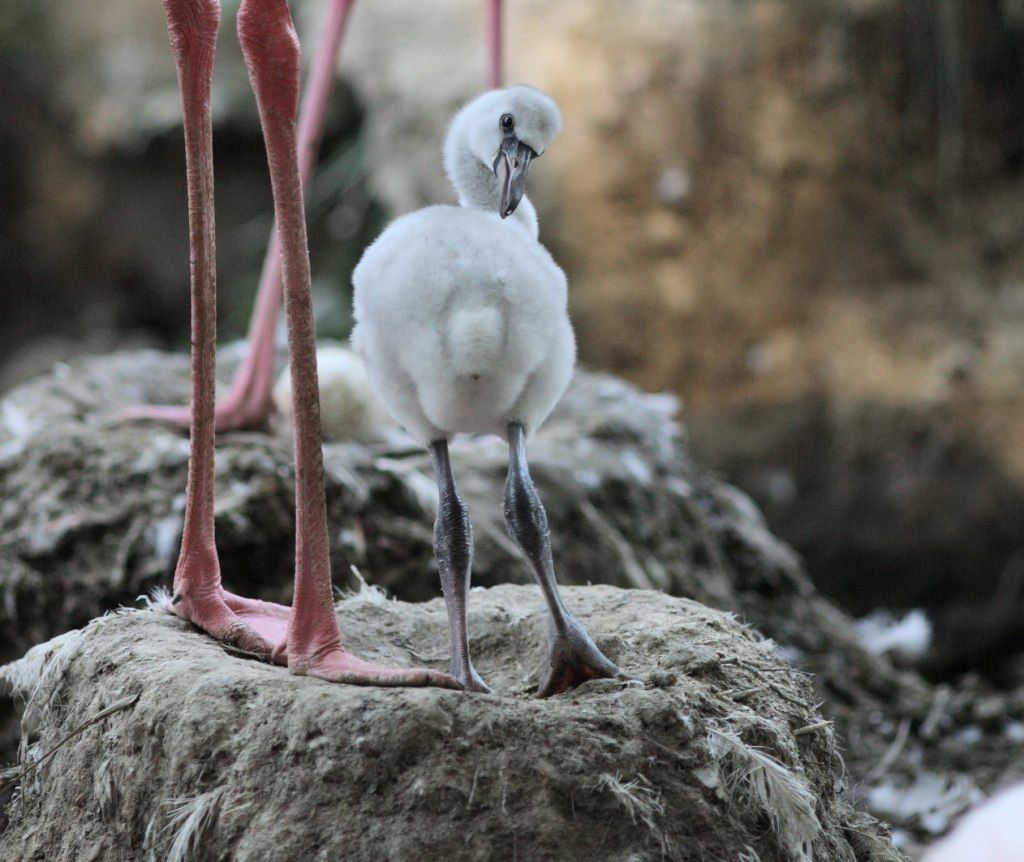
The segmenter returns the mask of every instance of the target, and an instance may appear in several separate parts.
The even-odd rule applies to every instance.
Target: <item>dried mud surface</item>
[[[0,405],[0,613],[15,639],[6,658],[167,582],[173,571],[182,521],[188,450],[187,436],[155,424],[122,424],[112,419],[120,408],[139,403],[184,402],[188,394],[186,357],[144,351],[85,360],[16,389]],[[815,594],[792,551],[767,531],[756,508],[740,493],[698,470],[689,459],[672,397],[645,395],[612,377],[581,371],[553,417],[530,443],[530,466],[548,512],[560,580],[568,584],[604,583],[662,590],[741,614],[783,643],[815,654],[852,635]],[[330,442],[324,449],[335,575],[344,586],[349,565],[356,565],[368,580],[407,600],[428,599],[439,594],[431,541],[437,494],[428,456],[415,445]],[[220,436],[217,457],[217,535],[224,580],[229,587],[250,595],[288,601],[293,550],[293,480],[291,442],[284,433],[238,432]],[[502,441],[481,438],[458,441],[452,449],[456,478],[475,525],[474,584],[528,582],[530,577],[504,528],[500,506],[508,456]],[[221,377],[229,378],[233,363],[222,361]]]
[[[564,584],[600,583],[659,590],[732,613],[778,644],[787,661],[811,675],[816,701],[834,726],[846,767],[850,797],[899,826],[902,845],[908,849],[944,830],[952,817],[994,788],[1024,775],[1024,689],[998,690],[975,676],[937,687],[869,652],[849,617],[817,593],[792,550],[772,535],[750,499],[693,464],[672,398],[646,395],[610,376],[581,371],[554,416],[530,444],[531,468],[548,511],[559,579]],[[0,645],[1,662],[171,580],[181,526],[187,459],[187,438],[157,425],[119,425],[110,419],[120,408],[138,403],[183,402],[187,396],[187,358],[149,351],[95,358],[64,367],[14,391],[0,405],[0,625],[9,638]],[[324,447],[335,584],[350,587],[349,565],[402,600],[419,601],[440,595],[430,539],[437,498],[428,457],[417,448],[396,442],[374,444],[331,442]],[[291,445],[284,433],[250,432],[223,435],[218,442],[218,540],[225,583],[240,593],[284,601],[290,600],[293,536]],[[500,440],[466,439],[452,447],[456,477],[473,519],[475,540],[474,584],[529,582],[529,575],[505,533],[499,509],[507,455]],[[4,746],[10,759],[18,732],[10,703],[6,700]],[[924,781],[926,802],[911,808],[899,806]],[[229,353],[220,373],[226,380],[233,369]]]
[[[225,652],[218,644],[162,611],[139,610],[110,615],[3,671],[28,696],[19,794],[0,845],[2,859],[56,862],[154,857],[203,860],[348,859],[624,859],[899,860],[878,824],[851,809],[840,792],[842,768],[831,729],[813,707],[816,698],[807,677],[782,661],[773,645],[726,614],[656,592],[587,586],[567,589],[567,601],[606,651],[639,681],[599,681],[545,701],[532,699],[547,626],[542,602],[535,588],[510,585],[472,593],[470,623],[477,666],[497,692],[488,696],[424,689],[373,689],[332,685]],[[378,659],[443,667],[447,660],[447,624],[441,600],[407,605],[368,590],[339,604],[339,618],[351,649]],[[766,781],[775,819],[748,779]]]

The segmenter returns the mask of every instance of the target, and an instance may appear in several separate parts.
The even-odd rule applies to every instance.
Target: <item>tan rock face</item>
[[[941,177],[995,175],[1007,150],[1014,84],[997,64],[1005,45],[992,4],[963,3],[958,17],[929,15],[900,0],[816,4],[779,0],[727,4],[704,0],[520,0],[507,8],[507,78],[542,86],[565,110],[565,133],[532,171],[530,191],[541,209],[543,235],[569,273],[583,360],[624,373],[644,387],[683,393],[692,419],[713,418],[735,408],[813,396],[952,405],[957,429],[977,439],[1012,476],[1024,478],[1024,450],[1003,429],[1024,414],[1021,362],[1023,301],[1014,293],[1024,274],[1024,199],[1015,188],[943,185]],[[427,4],[377,0],[356,5],[340,67],[366,107],[365,150],[375,191],[395,213],[451,198],[438,152],[453,109],[484,86],[484,3],[479,0],[441,0]],[[100,18],[67,14],[58,4],[45,6],[55,64],[66,70],[57,91],[79,146],[100,151],[177,123],[178,99],[161,16],[122,3]],[[252,104],[233,33],[233,4],[225,4],[216,89],[215,116],[252,124]],[[307,59],[312,56],[326,0],[295,9]],[[957,62],[962,69],[959,89],[946,81]],[[978,57],[986,58],[995,71],[977,72]]]
[[[737,405],[819,392],[931,402],[948,396],[949,355],[972,351],[950,328],[949,308],[936,308],[979,263],[976,243],[947,241],[947,234],[966,228],[954,212],[939,218],[921,212],[910,195],[934,196],[936,162],[901,168],[907,131],[889,94],[898,66],[900,3],[841,4],[833,10],[792,2],[725,4],[663,0],[634,4],[572,0],[556,4],[526,0],[510,10],[508,25],[509,79],[537,84],[555,96],[565,112],[565,132],[536,168],[530,192],[540,199],[544,234],[570,275],[584,359],[625,372],[646,387],[679,389],[698,415]],[[393,0],[357,11],[343,67],[367,103],[376,189],[398,212],[451,196],[440,169],[438,150],[451,109],[482,86],[482,5],[473,0],[416,7]],[[995,209],[1013,224],[1016,214],[1005,200]],[[898,35],[874,39],[891,25]],[[890,64],[872,66],[872,52]]]
[[[520,3],[509,17],[509,79],[534,83],[553,94],[565,111],[565,132],[538,167],[530,191],[541,199],[545,235],[570,273],[585,359],[627,370],[647,386],[683,389],[697,405],[744,399],[751,388],[744,357],[752,345],[778,334],[780,320],[804,317],[808,294],[823,277],[867,278],[892,266],[857,253],[856,202],[836,199],[857,189],[848,167],[863,173],[883,159],[861,132],[868,107],[863,99],[842,98],[853,72],[842,60],[844,31],[839,21],[789,2],[734,5],[665,1],[635,5],[610,2]],[[414,10],[397,3],[381,3],[358,14],[344,66],[367,98],[378,190],[399,211],[445,196],[436,152],[451,108],[479,87],[483,64],[479,51],[447,51],[448,40],[480,45],[478,3],[468,2]]]
[[[792,0],[722,3],[711,0],[520,0],[508,6],[508,80],[533,83],[551,92],[565,110],[565,133],[531,171],[530,192],[541,212],[542,235],[568,272],[583,361],[620,372],[644,387],[681,392],[698,454],[756,493],[777,528],[806,518],[803,510],[778,511],[758,475],[786,473],[797,503],[813,498],[837,527],[826,537],[785,532],[815,564],[814,540],[838,547],[842,565],[857,569],[866,559],[834,544],[842,525],[873,506],[876,524],[895,526],[904,550],[871,566],[903,571],[922,550],[907,543],[924,535],[904,525],[931,519],[927,506],[875,506],[881,496],[830,498],[821,478],[849,468],[836,451],[883,450],[877,435],[860,444],[850,434],[873,434],[871,416],[894,406],[924,418],[917,424],[978,453],[1001,483],[1024,483],[1024,325],[1024,194],[1001,170],[1020,152],[1020,72],[1006,62],[1007,38],[996,4],[968,0],[935,8],[906,0],[813,4]],[[357,4],[340,68],[367,112],[362,142],[374,192],[395,213],[451,198],[439,155],[445,127],[454,109],[484,85],[483,0],[376,0]],[[116,29],[50,4],[56,56],[71,70],[61,89],[76,137],[87,148],[151,133],[176,117],[177,97],[159,9],[111,11]],[[233,36],[232,4],[226,3],[217,86],[217,118],[252,125],[252,107]],[[995,513],[1017,510],[1000,493],[985,491],[994,504],[944,530],[943,548],[919,566],[923,572],[989,528]],[[34,219],[40,236],[72,235],[65,224],[94,221],[88,186],[65,196],[73,217]],[[985,561],[961,553],[959,571],[981,568],[995,576],[1020,542],[1001,526]],[[219,173],[219,207],[232,206],[231,181],[245,191],[244,214],[249,212],[258,182],[236,165]],[[307,58],[312,55],[326,0],[295,6]],[[809,401],[845,426],[814,441],[801,431]],[[916,436],[883,441],[905,475],[915,462]],[[156,271],[170,272],[182,249],[164,240],[145,252]],[[876,463],[890,500],[935,500],[928,491],[910,495],[888,479],[902,472]],[[134,216],[140,192],[116,200],[132,224],[173,224],[171,215]],[[990,485],[966,470],[971,493]],[[767,411],[787,421],[751,421]],[[240,215],[227,212],[221,225],[238,224]]]
[[[529,185],[541,211],[542,236],[567,270],[583,360],[624,374],[645,388],[681,392],[698,452],[742,483],[756,470],[787,473],[796,483],[796,501],[812,498],[831,511],[836,528],[797,545],[811,557],[865,509],[900,533],[879,542],[903,549],[871,561],[869,548],[839,548],[839,557],[822,563],[895,570],[933,567],[973,535],[987,534],[988,560],[964,557],[944,574],[954,580],[967,567],[996,573],[1019,542],[995,523],[1008,506],[1004,485],[1024,482],[1024,435],[1008,432],[1024,421],[1024,244],[1024,195],[1001,171],[1022,142],[1007,130],[1005,99],[1015,66],[996,71],[1007,45],[996,5],[964,2],[938,14],[898,0],[834,4],[581,0],[522,0],[509,8],[509,80],[531,82],[553,94],[565,113],[565,132],[539,163]],[[391,0],[360,9],[345,68],[368,104],[372,165],[378,192],[398,211],[446,198],[437,152],[448,114],[482,81],[482,5],[475,0],[415,6]],[[929,520],[932,492],[898,485],[919,456],[920,435],[887,435],[885,455],[900,468],[877,469],[870,499],[829,496],[813,466],[835,458],[834,435],[826,434],[818,447],[798,432],[808,400],[853,428],[836,432],[864,450],[883,451],[868,417],[895,406],[920,418],[916,425],[989,462],[991,478],[960,470],[966,494],[983,487],[994,503],[960,519],[943,517],[938,553],[923,561],[923,534],[905,526]],[[766,410],[798,417],[785,430],[747,419]],[[776,518],[768,493],[757,494],[776,526],[789,522]],[[925,458],[942,484],[943,457]],[[858,466],[836,461],[826,473]]]

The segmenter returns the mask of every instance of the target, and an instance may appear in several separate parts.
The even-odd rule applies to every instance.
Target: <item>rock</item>
[[[641,9],[617,0],[521,0],[507,10],[509,78],[541,85],[558,99],[566,116],[566,134],[534,168],[530,191],[541,209],[543,234],[569,275],[583,358],[648,388],[684,393],[701,457],[745,489],[746,470],[732,470],[742,452],[724,451],[720,441],[766,405],[797,428],[808,400],[822,402],[838,424],[812,450],[801,437],[752,434],[760,459],[801,476],[795,518],[770,516],[772,527],[812,560],[838,556],[846,572],[930,559],[894,581],[928,591],[921,568],[953,583],[968,569],[991,586],[1021,547],[1001,526],[991,542],[977,530],[984,504],[948,509],[935,502],[926,530],[889,527],[919,520],[918,500],[975,496],[982,485],[1018,502],[1024,479],[1024,448],[1017,433],[1024,410],[1020,373],[1024,196],[1013,170],[1021,154],[1021,71],[1006,3],[923,4],[899,0],[813,4],[783,0],[728,5],[704,0],[648,0]],[[144,325],[167,340],[186,329],[184,207],[174,74],[159,9],[112,0],[105,16],[80,16],[75,7],[50,1],[36,5],[45,47],[30,66],[53,71],[53,90],[13,94],[11,117],[40,117],[10,132],[12,185],[33,203],[7,213],[14,242],[0,261],[25,257],[42,264],[28,276],[18,267],[5,276],[17,289],[0,312],[11,344],[50,312],[88,332],[98,327],[71,299],[89,296],[89,314]],[[336,100],[351,144],[361,103],[367,114],[358,134],[373,191],[393,213],[451,198],[438,153],[453,108],[480,89],[485,67],[481,0],[423,4],[378,0],[356,6],[339,73],[357,95]],[[269,200],[253,108],[233,32],[232,5],[226,3],[214,106],[219,132],[232,136],[217,149],[223,283],[228,327],[241,333],[269,220]],[[970,463],[933,463],[936,495],[851,486],[832,498],[831,476],[816,472],[822,450],[897,445],[890,455],[908,470],[919,464],[916,431],[896,440],[866,420],[893,408],[975,456]],[[317,301],[338,303],[338,286],[380,217],[358,182],[342,196],[314,193],[313,261],[327,287]],[[308,59],[325,8],[322,0],[295,9]],[[113,165],[81,164],[94,152],[124,154],[148,143],[145,165],[135,157]],[[831,513],[851,540],[836,545],[834,530],[806,536],[807,527]],[[888,532],[876,553],[857,534],[875,530],[877,509]],[[71,129],[56,128],[36,106],[55,101]],[[265,223],[229,232],[261,209]],[[339,329],[348,324],[335,305],[329,317]],[[942,551],[928,547],[941,532]]]
[[[5,360],[23,345],[32,354],[36,337],[49,338],[65,359],[74,354],[151,344],[188,344],[188,228],[180,97],[162,6],[110,0],[101,14],[87,15],[52,0],[12,0],[10,15],[0,23],[0,52],[7,60],[0,69],[0,150],[5,154],[0,167],[0,281],[8,287],[0,295],[0,334]],[[220,333],[240,336],[246,328],[272,222],[270,186],[256,108],[235,32],[236,3],[224,2],[213,96],[217,199]],[[341,83],[331,101],[322,149],[325,163],[309,193],[308,221],[317,308],[326,314],[323,333],[345,334],[349,325],[343,286],[363,249],[380,230],[381,208],[365,194],[362,171],[355,163],[360,116],[349,89]],[[0,369],[1,391],[17,369]]]
[[[168,45],[165,17],[160,6],[143,6],[116,0],[106,7],[107,14],[91,16],[76,15],[52,0],[44,0],[37,13],[41,19],[46,56],[53,64],[54,98],[69,118],[71,131],[78,147],[91,153],[140,148],[157,136],[179,126],[181,109],[173,57]],[[234,17],[230,6],[222,23],[222,36],[219,40],[215,95],[212,106],[216,120],[247,123],[255,129],[257,122],[241,54],[234,32]]]
[[[1024,610],[1024,597],[1018,587],[1024,516],[1024,484],[1014,479],[968,431],[957,429],[946,408],[880,403],[871,401],[839,403],[821,399],[804,399],[797,403],[763,405],[692,423],[700,455],[753,495],[771,525],[801,553],[819,588],[856,615],[878,608],[924,608],[936,625],[931,647],[920,666],[938,680],[979,668],[998,673],[1024,648],[1024,631],[1018,623]]]
[[[761,405],[707,423],[697,420],[702,453],[752,493],[770,521],[789,537],[817,573],[817,584],[858,613],[881,604],[891,607],[935,606],[952,597],[992,590],[1004,566],[1021,543],[1020,521],[1024,516],[1024,487],[949,420],[949,411],[937,406],[890,404],[869,400],[841,403],[809,397],[797,403]]]
[[[216,642],[160,611],[128,611],[97,620],[63,642],[43,668],[18,663],[3,670],[28,698],[18,797],[0,847],[4,859],[72,860],[174,855],[173,847],[210,859],[459,858],[565,858],[827,860],[900,860],[883,830],[852,811],[839,793],[842,765],[831,731],[815,710],[810,683],[780,660],[773,648],[728,615],[658,593],[602,587],[570,588],[565,598],[607,651],[640,681],[591,683],[543,702],[531,698],[547,630],[543,605],[535,587],[506,586],[472,592],[470,623],[477,666],[497,691],[492,697],[424,689],[374,689],[326,684],[224,651]],[[351,648],[380,660],[445,666],[448,627],[442,601],[408,605],[368,593],[342,601],[337,613]],[[716,664],[693,670],[674,656],[683,642],[719,655]],[[667,688],[642,682],[666,670],[677,677]]]

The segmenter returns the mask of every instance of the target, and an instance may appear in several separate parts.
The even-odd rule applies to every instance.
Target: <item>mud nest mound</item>
[[[2,673],[27,696],[18,794],[0,850],[4,860],[71,860],[157,857],[171,859],[642,859],[879,860],[900,858],[876,823],[852,811],[837,792],[842,767],[829,724],[816,712],[809,680],[780,659],[773,645],[726,614],[654,592],[600,587],[570,588],[566,598],[606,651],[638,680],[593,682],[544,702],[533,698],[547,628],[543,604],[534,588],[511,585],[472,593],[470,621],[477,666],[497,692],[490,697],[427,689],[372,689],[328,684],[237,655],[162,611],[140,610],[112,614],[40,648]],[[350,647],[364,655],[397,663],[445,666],[447,626],[443,603],[402,604],[369,589],[339,604],[339,618]]]
[[[149,351],[96,358],[66,366],[11,393],[0,405],[0,617],[14,636],[7,658],[168,582],[175,566],[183,515],[188,446],[186,435],[154,423],[118,424],[113,418],[121,408],[141,403],[183,403],[188,397],[188,358]],[[619,586],[662,590],[739,614],[782,643],[813,655],[831,653],[838,642],[857,649],[847,621],[817,596],[793,552],[769,533],[756,507],[740,492],[699,470],[688,456],[673,397],[646,395],[610,376],[580,371],[552,418],[530,442],[530,467],[547,509],[559,579],[566,584],[608,583]],[[437,498],[429,457],[415,444],[331,442],[324,447],[334,573],[344,587],[352,564],[369,580],[405,600],[427,600],[439,594],[432,535]],[[219,436],[217,455],[217,540],[225,584],[240,593],[286,602],[290,599],[294,541],[292,442],[287,433],[237,432]],[[507,447],[494,438],[467,438],[453,445],[453,469],[474,523],[474,585],[531,581],[519,552],[505,532],[500,502],[507,469]],[[229,379],[234,364],[221,361],[221,380]]]
[[[548,512],[558,575],[563,584],[599,583],[660,590],[733,614],[775,642],[791,665],[811,674],[816,697],[842,745],[850,799],[902,828],[906,847],[936,834],[984,791],[1021,777],[1024,766],[1024,690],[1000,692],[978,678],[935,687],[868,650],[849,617],[817,593],[794,552],[770,533],[758,509],[741,493],[693,464],[672,398],[646,395],[610,376],[581,371],[550,421],[530,442],[531,468]],[[0,622],[9,638],[0,644],[0,661],[11,659],[33,646],[171,581],[182,518],[188,446],[186,436],[158,425],[112,422],[120,408],[141,403],[183,403],[188,397],[188,358],[149,351],[83,360],[25,385],[0,402]],[[437,493],[426,453],[397,439],[384,443],[327,442],[324,449],[334,571],[338,587],[354,586],[349,565],[402,600],[425,600],[440,595],[431,540]],[[218,439],[217,535],[225,584],[242,594],[289,602],[294,541],[292,445],[286,432],[227,433]],[[499,509],[508,456],[501,441],[469,438],[452,446],[455,474],[475,526],[474,584],[488,586],[530,579],[505,530]],[[0,697],[0,756],[12,761],[19,732],[10,700]],[[233,372],[230,351],[220,364],[222,382]]]

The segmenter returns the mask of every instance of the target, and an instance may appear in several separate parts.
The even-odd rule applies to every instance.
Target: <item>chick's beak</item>
[[[502,218],[506,218],[514,212],[523,197],[529,165],[534,152],[530,147],[523,143],[514,134],[505,136],[493,165],[493,170],[498,181],[500,196],[498,213]]]

